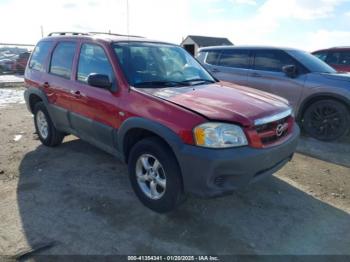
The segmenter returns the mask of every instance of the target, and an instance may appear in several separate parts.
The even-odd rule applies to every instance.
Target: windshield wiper
[[[190,79],[182,81],[148,81],[137,83],[134,84],[134,87],[152,87],[156,88],[169,87],[190,86],[197,85],[199,84],[206,83],[214,83],[217,81],[213,80],[199,78],[195,78],[197,79]],[[195,82],[196,82],[196,84],[192,84]]]
[[[214,83],[217,81],[213,80],[198,78],[193,78],[195,79],[190,79],[182,81],[180,82],[182,83],[186,83],[201,82],[197,84],[208,83]]]
[[[148,82],[144,82],[136,83],[133,85],[136,87],[157,87],[155,88],[164,87],[170,87],[183,86],[187,85],[186,86],[190,85],[188,83],[180,81],[146,81]]]

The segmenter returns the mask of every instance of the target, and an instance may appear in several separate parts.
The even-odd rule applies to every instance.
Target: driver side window
[[[93,73],[107,75],[109,78],[110,82],[114,82],[114,76],[112,67],[102,47],[94,44],[83,44],[80,51],[79,61],[77,73],[77,80],[81,82],[87,83],[87,79],[89,75]]]
[[[295,65],[294,61],[290,56],[285,53],[281,51],[269,50],[257,50],[255,53],[254,69],[256,70],[269,71],[278,72],[282,72],[282,67],[288,65]]]

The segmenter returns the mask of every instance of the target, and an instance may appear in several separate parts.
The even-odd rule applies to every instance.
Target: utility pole
[[[129,0],[126,0],[126,12],[127,20],[126,18],[127,28],[127,35],[130,35],[130,19],[129,21],[130,17],[129,18],[130,14],[129,5]]]
[[[41,36],[43,39],[44,35],[44,30],[42,25],[40,26],[41,32]]]

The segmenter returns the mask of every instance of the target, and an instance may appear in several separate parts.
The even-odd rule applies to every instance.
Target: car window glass
[[[208,64],[215,65],[219,64],[218,63],[218,59],[220,55],[220,51],[208,51],[207,53],[207,57],[205,62]]]
[[[219,66],[223,66],[239,68],[249,68],[249,51],[247,50],[224,50],[220,58]]]
[[[266,50],[257,50],[256,52],[254,65],[254,69],[258,70],[271,71],[278,72],[282,72],[282,67],[286,65],[295,65],[295,63],[291,57],[284,53],[285,52],[270,50],[272,51]]]
[[[165,85],[186,85],[193,80],[197,80],[215,82],[215,81],[205,69],[187,52],[183,48],[176,46],[167,44],[155,43],[133,43],[122,42],[114,44],[114,50],[120,65],[130,84],[135,87],[140,87],[148,84],[151,85],[165,83]]]
[[[51,63],[50,68],[50,73],[59,76],[69,79],[71,75],[73,59],[75,53],[76,43],[72,42],[61,42],[56,46],[52,55]]]
[[[314,57],[315,56],[323,61],[326,61],[327,55],[327,53],[325,52],[316,52],[318,53],[314,53]]]
[[[338,64],[339,62],[340,53],[338,52],[331,52],[328,56],[326,62],[330,64]]]
[[[36,70],[43,71],[44,71],[44,66],[45,60],[52,45],[52,42],[47,41],[43,41],[43,42],[38,43],[38,45],[36,46],[29,63],[29,67]]]
[[[81,81],[86,83],[89,75],[93,73],[107,75],[109,78],[110,82],[113,82],[113,69],[103,48],[100,46],[92,44],[83,44],[81,48],[79,59],[78,69],[77,74],[77,81]]]
[[[342,65],[350,65],[350,52],[341,52],[339,59],[339,64]]]

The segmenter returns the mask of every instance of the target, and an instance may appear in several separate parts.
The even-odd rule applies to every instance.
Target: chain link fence
[[[34,45],[0,43],[0,75],[23,75],[27,63],[31,53],[34,49]]]

